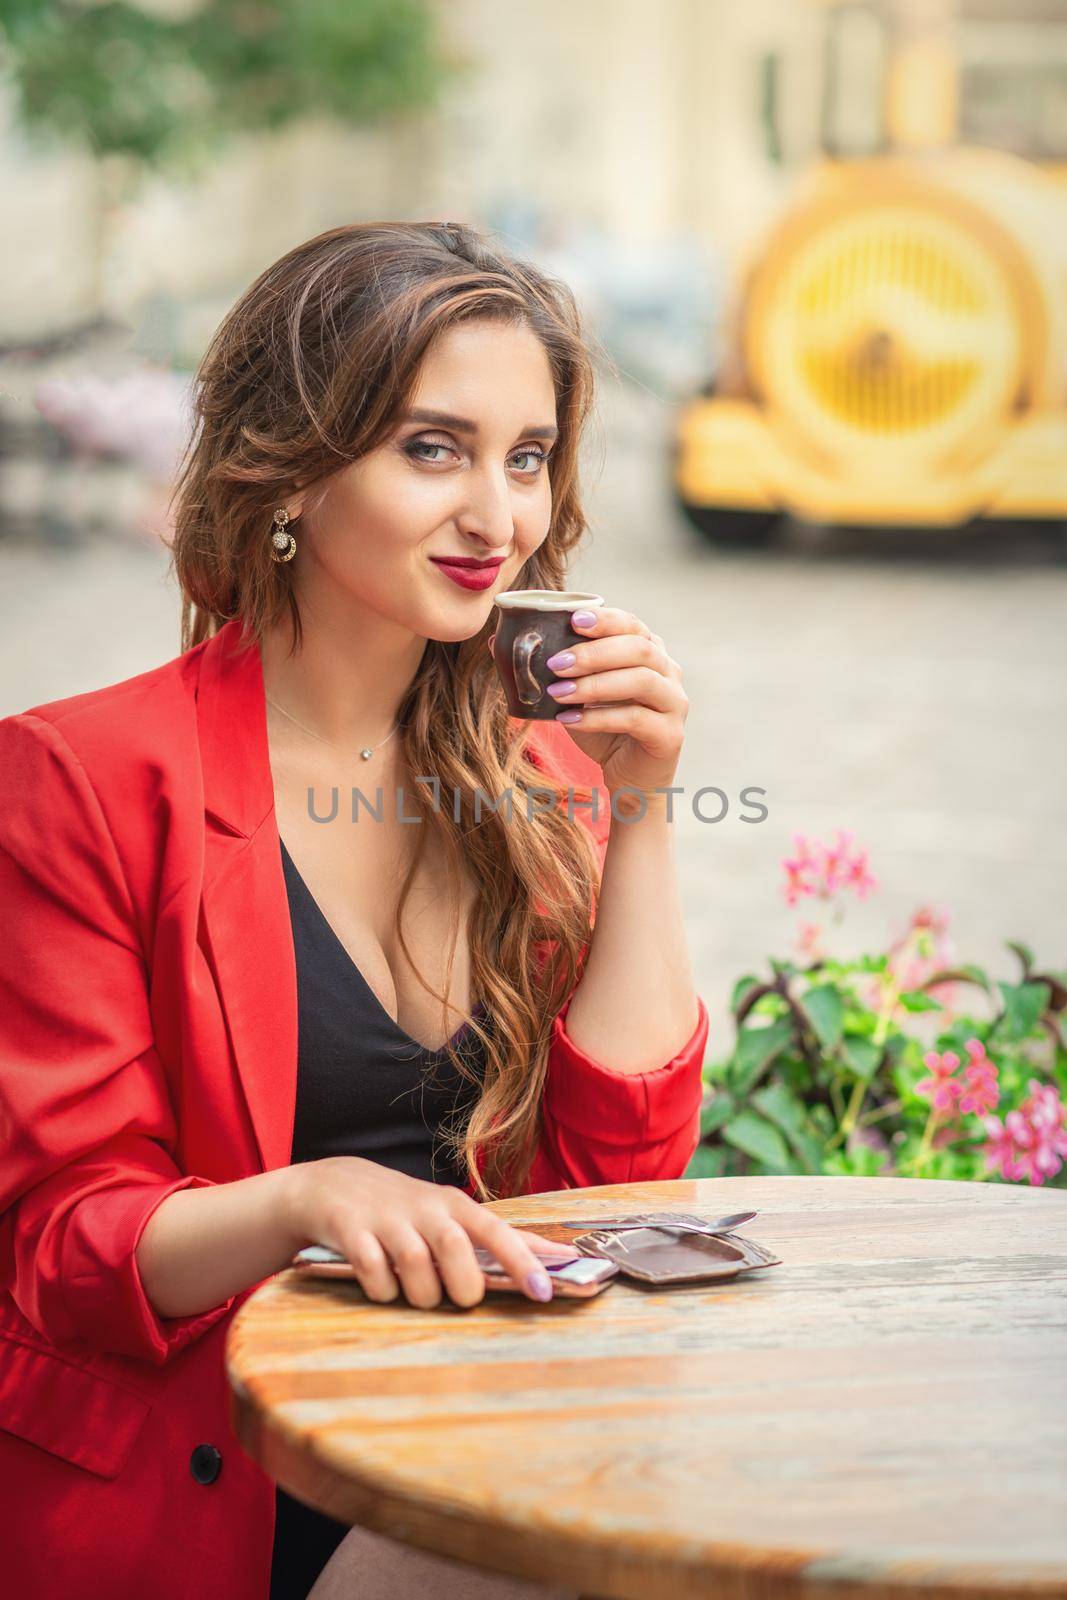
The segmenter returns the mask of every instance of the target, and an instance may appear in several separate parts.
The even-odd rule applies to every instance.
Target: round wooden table
[[[712,1215],[753,1208],[761,1214],[743,1229],[783,1261],[717,1285],[654,1290],[620,1277],[599,1298],[538,1304],[497,1294],[470,1310],[369,1303],[356,1284],[278,1275],[251,1295],[233,1319],[226,1348],[234,1422],[242,1444],[287,1491],[332,1516],[448,1557],[618,1600],[898,1597],[1067,1595],[1067,1193],[996,1184],[834,1177],[774,1177],[676,1181],[558,1192],[495,1203],[502,1216],[557,1238],[551,1219],[664,1208]]]

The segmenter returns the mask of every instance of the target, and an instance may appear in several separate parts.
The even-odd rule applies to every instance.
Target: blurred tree
[[[16,90],[19,116],[28,131],[79,142],[99,158],[119,157],[126,168],[192,172],[227,136],[277,128],[298,118],[324,114],[359,125],[413,108],[424,109],[463,64],[447,59],[437,42],[434,13],[426,0],[171,0],[138,5],[115,0],[0,0],[0,38],[5,66]]]

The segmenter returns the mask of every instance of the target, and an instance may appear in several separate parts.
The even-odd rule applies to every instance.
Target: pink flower
[[[959,1100],[960,1113],[973,1113],[981,1116],[993,1110],[999,1102],[998,1070],[996,1064],[987,1056],[984,1045],[973,1037],[966,1045],[970,1060],[964,1071],[966,1087]]]
[[[935,1111],[942,1114],[953,1113],[964,1091],[964,1085],[954,1076],[960,1064],[960,1057],[950,1050],[941,1054],[931,1050],[924,1055],[923,1062],[932,1075],[918,1082],[915,1087],[916,1093],[930,1100]]]
[[[999,1100],[998,1069],[986,1052],[984,1044],[974,1036],[965,1045],[969,1058],[963,1074],[964,1082],[957,1076],[961,1059],[955,1051],[947,1051],[941,1054],[931,1050],[922,1059],[932,1075],[916,1084],[916,1092],[931,1101],[936,1112],[946,1114],[955,1110],[960,1114],[984,1115],[995,1107]]]
[[[803,921],[800,926],[796,941],[797,948],[801,956],[812,962],[823,960],[825,953],[822,944],[822,929],[819,925]]]
[[[852,887],[860,898],[865,898],[868,892],[877,887],[877,879],[870,873],[868,865],[868,852],[864,850],[857,852],[848,865],[846,880],[847,886]]]
[[[867,851],[863,850],[852,851],[853,831],[838,829],[834,846],[828,846],[816,839],[809,844],[806,836],[794,832],[795,855],[783,859],[781,864],[786,875],[783,893],[790,906],[805,895],[829,900],[840,890],[851,887],[862,899],[878,882],[869,871]]]
[[[804,836],[795,833],[793,837],[797,850],[797,856],[784,858],[781,864],[786,874],[785,895],[788,904],[793,905],[802,896],[816,894],[816,887],[807,875],[817,871],[815,858],[809,854]]]
[[[827,891],[831,894],[846,881],[849,874],[848,847],[854,837],[853,830],[838,830],[836,847],[830,848],[823,847],[822,870]]]
[[[1056,1087],[1031,1079],[1028,1086],[1030,1092],[1018,1109],[1008,1112],[1003,1120],[993,1115],[983,1119],[987,1137],[984,1152],[988,1169],[1011,1181],[1027,1180],[1038,1187],[1059,1171],[1067,1154],[1067,1113]]]
[[[1016,1151],[1006,1126],[999,1117],[989,1116],[984,1119],[984,1127],[987,1135],[983,1150],[988,1171],[1000,1173],[1005,1180],[1018,1181],[1025,1175],[1025,1169],[1016,1161]]]

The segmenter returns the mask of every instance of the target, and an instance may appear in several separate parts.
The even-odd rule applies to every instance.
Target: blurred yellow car
[[[783,512],[817,524],[964,527],[979,519],[1067,524],[1067,14],[1060,0],[807,0],[821,42],[815,75],[795,72],[780,49],[766,58],[762,121],[768,161],[782,163],[780,108],[814,114],[814,137],[801,152],[806,179],[738,284],[722,360],[712,382],[680,410],[674,437],[674,483],[682,507],[702,534],[725,543],[765,541]]]
[[[714,541],[765,540],[782,512],[819,524],[960,525],[978,518],[1067,519],[1067,189],[1040,168],[1009,154],[958,147],[944,152],[824,164],[812,172],[803,194],[773,232],[743,288],[728,355],[713,391],[685,403],[677,422],[673,476],[681,505],[696,527]]]

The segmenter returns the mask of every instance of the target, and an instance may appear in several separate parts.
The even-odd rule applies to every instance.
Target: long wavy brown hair
[[[240,617],[252,648],[288,607],[296,649],[303,627],[287,564],[274,561],[269,538],[274,510],[298,489],[317,486],[385,441],[412,398],[423,356],[444,329],[475,318],[520,325],[532,331],[545,349],[554,381],[559,436],[549,462],[553,510],[549,533],[516,577],[514,588],[565,589],[568,560],[587,528],[579,497],[578,447],[594,401],[594,367],[590,344],[570,289],[466,225],[381,222],[336,227],[293,249],[262,273],[228,313],[212,339],[196,374],[194,425],[172,500],[171,564],[181,588],[181,650],[186,651]],[[481,1086],[465,1113],[440,1131],[445,1144],[483,1200],[523,1190],[541,1135],[541,1107],[553,1018],[581,974],[598,894],[597,856],[576,807],[559,806],[566,789],[526,754],[530,725],[511,720],[487,646],[492,617],[476,637],[458,642],[427,641],[421,663],[398,714],[404,771],[435,775],[458,803],[436,809],[426,783],[410,786],[424,826],[397,905],[397,936],[414,967],[400,921],[432,828],[443,845],[451,892],[450,949],[444,996],[448,996],[459,932],[463,860],[480,889],[467,921],[472,991],[486,1006],[484,1024],[468,1012],[469,1033],[447,1049],[462,1079]],[[475,1070],[466,1056],[475,1037],[485,1047],[484,1070]],[[511,790],[511,816],[484,803]],[[575,802],[590,795],[574,785]]]

